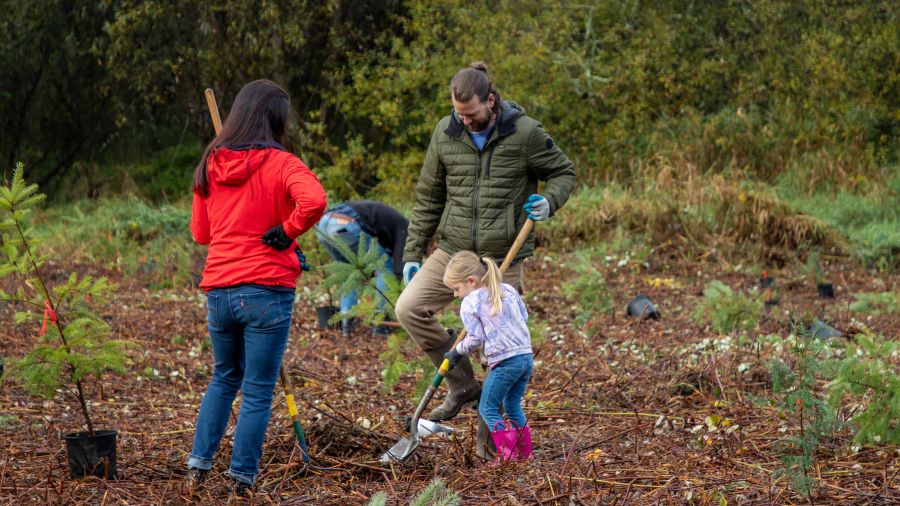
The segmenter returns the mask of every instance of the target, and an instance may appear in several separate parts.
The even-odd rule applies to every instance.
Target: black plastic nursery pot
[[[779,299],[776,292],[771,288],[766,288],[764,294],[764,306],[768,307],[777,306],[779,303]]]
[[[834,288],[832,283],[818,283],[817,286],[818,296],[821,298],[834,298]]]
[[[324,306],[320,307],[316,307],[316,311],[318,326],[319,329],[327,329],[335,327],[335,325],[329,323],[330,318],[337,314],[341,310],[337,307],[333,306]]]
[[[116,458],[117,430],[101,430],[94,432],[94,437],[88,432],[69,433],[64,436],[69,470],[71,478],[78,479],[88,476],[95,476],[107,479],[113,479],[117,476]]]
[[[626,307],[627,315],[641,318],[642,320],[650,318],[659,320],[660,314],[648,296],[641,294],[636,297]]]

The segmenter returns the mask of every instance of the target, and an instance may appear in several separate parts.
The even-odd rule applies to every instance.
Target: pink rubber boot
[[[525,460],[531,457],[532,453],[532,444],[530,427],[519,428],[514,422],[508,420],[504,422],[505,428],[500,430],[495,430],[490,433],[497,449],[497,462],[504,463],[513,460]]]

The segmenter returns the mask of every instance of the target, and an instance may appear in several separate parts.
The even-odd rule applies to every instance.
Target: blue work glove
[[[451,350],[444,354],[444,358],[448,360],[449,364],[449,370],[452,370],[459,362],[462,359],[463,355],[457,352],[455,346]]]
[[[300,248],[297,248],[295,251],[298,257],[300,264],[301,270],[307,272],[311,270],[311,264],[308,263],[307,258]]]
[[[262,243],[279,250],[284,250],[290,247],[295,242],[291,238],[287,236],[281,224],[269,228],[262,237]]]
[[[421,263],[416,261],[409,261],[404,264],[402,275],[403,281],[403,285],[406,286],[410,282],[412,278],[418,271],[421,267]]]
[[[541,221],[547,219],[550,213],[550,208],[549,201],[544,197],[538,194],[531,194],[528,198],[523,207],[529,218],[535,221]]]

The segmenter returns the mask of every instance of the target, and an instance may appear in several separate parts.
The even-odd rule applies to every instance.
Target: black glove
[[[444,358],[448,360],[449,364],[449,369],[452,370],[459,362],[462,359],[463,355],[457,352],[455,347],[451,349],[451,350],[444,354]]]
[[[262,243],[279,250],[284,250],[290,247],[294,243],[293,239],[289,238],[284,231],[283,226],[280,224],[271,228],[262,235]]]

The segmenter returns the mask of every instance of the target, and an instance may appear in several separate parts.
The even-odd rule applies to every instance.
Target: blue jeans
[[[499,412],[502,404],[508,418],[517,424],[520,428],[525,426],[526,418],[521,406],[521,400],[531,376],[533,364],[533,356],[530,352],[508,358],[491,368],[483,386],[478,409],[480,415],[491,432],[503,429],[503,418]]]
[[[215,363],[213,377],[203,398],[197,420],[193,448],[188,460],[188,466],[209,470],[227,424],[232,404],[239,389],[244,393],[235,430],[232,460],[227,474],[252,486],[257,476],[262,446],[270,416],[274,387],[278,378],[290,328],[294,298],[294,292],[282,292],[254,286],[232,287],[208,291],[208,327]]]
[[[364,246],[367,250],[374,238],[362,230],[357,221],[347,223],[337,220],[331,216],[330,212],[336,212],[359,219],[358,213],[349,206],[345,205],[339,205],[324,214],[316,226],[317,236],[320,242],[334,260],[341,262],[347,261],[338,249],[321,238],[323,236],[334,241],[340,241],[347,245],[355,254],[358,250],[360,241],[364,241]],[[376,279],[376,288],[384,294],[387,288],[383,272],[390,272],[394,269],[392,259],[383,248],[376,240],[377,252],[387,258],[384,269],[377,272]],[[356,291],[347,292],[340,295],[340,311],[345,312],[357,304],[358,296]],[[385,303],[383,298],[379,303],[379,307],[383,308]]]

